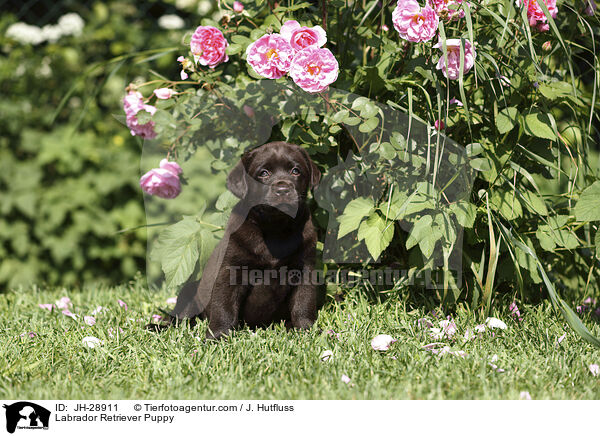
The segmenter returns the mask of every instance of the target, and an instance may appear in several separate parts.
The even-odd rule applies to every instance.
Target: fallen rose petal
[[[84,322],[90,326],[93,326],[96,322],[95,318],[92,316],[84,316]]]
[[[457,327],[454,321],[450,319],[446,320],[443,320],[439,322],[440,327],[442,328],[442,332],[449,338],[452,338],[457,331]]]
[[[62,311],[62,314],[66,316],[70,317],[75,320],[77,320],[77,316],[71,312],[67,309],[66,309]]]
[[[492,363],[489,363],[493,370],[499,373],[501,373],[505,372],[505,370]]]
[[[101,345],[102,341],[101,340],[93,336],[83,337],[82,342],[83,344],[90,348],[94,348]]]
[[[119,299],[118,298],[118,303],[120,306],[125,308],[125,310],[128,310],[128,308],[127,304],[123,301]]]
[[[166,304],[176,304],[177,300],[177,297],[171,297],[166,300]]]
[[[477,337],[477,335],[470,329],[468,329],[465,331],[464,338],[467,342],[468,341],[473,339]]]
[[[507,325],[502,321],[498,319],[493,317],[490,317],[486,319],[486,323],[488,327],[493,329],[497,328],[503,330],[507,329]]]
[[[444,346],[443,348],[433,349],[429,350],[434,354],[439,355],[441,356],[452,352],[449,346]]]
[[[59,309],[67,309],[70,305],[71,307],[71,301],[69,297],[62,297],[61,299],[55,302],[56,307]]]
[[[392,344],[397,341],[392,336],[388,335],[379,335],[374,338],[373,338],[371,342],[371,346],[374,350],[381,351],[387,351],[391,345]]]
[[[105,309],[105,308],[101,306],[97,306],[97,307],[93,312],[92,310],[92,315],[96,315],[98,314]]]
[[[424,329],[433,327],[433,323],[427,319],[425,318],[421,318],[417,320],[417,326]]]
[[[20,337],[29,336],[29,338],[33,338],[37,336],[37,333],[35,332],[30,332],[26,333],[22,333],[20,336]]]
[[[424,349],[429,350],[433,349],[441,345],[444,345],[444,343],[440,342],[436,342],[428,344],[427,344],[423,346]]]
[[[588,367],[593,376],[597,377],[600,373],[600,367],[596,364],[590,364],[589,367]]]
[[[516,304],[517,303],[513,301],[509,306],[509,310],[511,315],[514,319],[518,321],[522,321],[523,320],[521,316],[520,312]]]
[[[341,339],[341,335],[340,334],[335,332],[333,329],[330,329],[326,331],[326,332],[329,336],[334,337],[339,340]]]
[[[110,338],[113,338],[114,336],[115,329],[113,328],[109,328],[108,330],[108,334]],[[119,327],[118,331],[119,331],[120,334],[123,334],[123,329]]]
[[[331,357],[332,357],[333,353],[331,350],[326,350],[321,354],[320,359],[324,362],[328,361]]]
[[[521,391],[520,394],[520,399],[523,400],[530,400],[532,399],[530,393],[527,391]]]
[[[152,321],[154,322],[158,322],[162,320],[164,318],[161,315],[155,314],[153,315],[152,316]]]
[[[52,304],[38,304],[38,306],[42,309],[48,310],[48,311],[52,312],[52,311],[55,306]]]
[[[560,344],[566,337],[566,333],[565,333],[557,339],[557,344]]]
[[[351,379],[345,374],[344,373],[341,377],[341,381],[347,384],[350,383]]]
[[[478,333],[481,333],[485,331],[486,330],[486,326],[483,324],[479,324],[474,327],[474,331]]]
[[[444,336],[442,329],[438,328],[431,328],[430,331],[430,335],[433,339],[438,340],[442,339]]]

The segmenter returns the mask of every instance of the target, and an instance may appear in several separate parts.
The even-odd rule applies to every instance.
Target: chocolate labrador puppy
[[[308,190],[318,185],[321,174],[304,149],[296,145],[283,142],[272,142],[246,152],[228,176],[227,188],[241,200],[232,210],[223,238],[209,258],[200,281],[186,284],[181,290],[175,307],[170,315],[176,319],[200,317],[209,319],[207,338],[218,339],[228,334],[242,322],[253,328],[284,320],[292,328],[309,329],[315,321],[317,314],[316,287],[310,282],[315,260],[316,233],[305,201]]]

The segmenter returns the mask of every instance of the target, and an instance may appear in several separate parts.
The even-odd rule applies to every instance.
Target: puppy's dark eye
[[[300,175],[300,170],[296,167],[295,167],[291,170],[291,174],[294,175]]]
[[[259,173],[259,177],[264,178],[268,177],[270,174],[268,170],[261,170]]]

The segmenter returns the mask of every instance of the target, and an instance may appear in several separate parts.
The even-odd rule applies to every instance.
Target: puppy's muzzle
[[[294,187],[292,183],[285,181],[279,181],[274,184],[272,188],[272,192],[274,193],[276,197],[288,197],[294,191]]]

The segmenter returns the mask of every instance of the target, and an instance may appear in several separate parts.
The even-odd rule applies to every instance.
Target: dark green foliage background
[[[34,282],[68,286],[91,282],[121,283],[145,268],[146,230],[117,234],[118,230],[144,225],[145,219],[142,195],[139,186],[141,144],[112,114],[123,114],[121,103],[125,86],[138,74],[147,74],[148,67],[176,75],[175,53],[141,62],[136,53],[158,47],[180,46],[181,33],[162,29],[157,24],[157,17],[175,11],[174,5],[164,2],[148,2],[140,7],[134,1],[86,2],[37,2],[22,10],[22,2],[0,2],[0,96],[0,289]],[[9,25],[20,20],[39,26],[56,23],[57,18],[69,12],[78,12],[86,23],[82,37],[63,37],[55,43],[24,45],[4,37]],[[189,14],[179,12],[187,20]]]
[[[475,220],[466,228],[463,264],[469,279],[461,296],[475,307],[489,306],[494,292],[502,290],[536,302],[549,288],[532,257],[511,242],[508,229],[536,252],[552,283],[566,291],[583,295],[596,293],[600,277],[597,267],[599,204],[597,160],[597,92],[598,61],[595,42],[600,32],[598,18],[582,16],[582,4],[576,1],[559,2],[559,14],[549,33],[532,32],[511,0],[473,3],[472,16],[445,25],[443,32],[449,38],[468,38],[477,41],[477,65],[460,81],[446,81],[434,67],[439,53],[428,44],[408,44],[399,38],[391,23],[392,2],[381,9],[376,1],[350,2],[335,0],[327,2],[328,46],[340,61],[340,75],[334,87],[378,101],[430,122],[445,118],[448,136],[467,147],[476,179],[470,202],[476,209]],[[127,83],[155,80],[152,89],[179,79],[177,56],[188,52],[183,37],[200,24],[220,26],[230,42],[228,63],[194,78],[209,86],[221,83],[241,91],[256,81],[242,56],[247,46],[283,18],[321,24],[324,16],[321,2],[268,1],[244,2],[251,20],[219,22],[198,14],[197,1],[176,9],[175,2],[60,2],[48,10],[55,14],[27,12],[25,17],[19,7],[5,7],[0,18],[0,114],[0,287],[33,282],[68,285],[91,281],[121,282],[145,267],[146,229],[117,234],[118,230],[145,225],[142,196],[138,185],[141,144],[112,114],[122,114],[121,101]],[[21,18],[42,26],[73,10],[86,20],[85,35],[36,46],[22,45],[3,36],[8,26]],[[277,136],[306,144],[324,170],[341,155],[334,121],[327,136],[320,121],[308,125],[283,124]],[[156,118],[164,138],[169,139],[168,122],[185,102],[183,98],[174,107],[160,106]],[[167,13],[177,13],[187,22],[184,29],[169,32],[157,26],[157,18]],[[387,254],[400,246],[407,235],[399,230]],[[447,107],[444,102],[453,96],[464,101],[465,107]],[[498,78],[501,74],[510,76],[510,86]],[[550,50],[543,50],[544,41],[551,44]],[[191,96],[198,87],[188,87]],[[383,23],[391,29],[383,33]],[[148,97],[150,86],[142,90]]]

